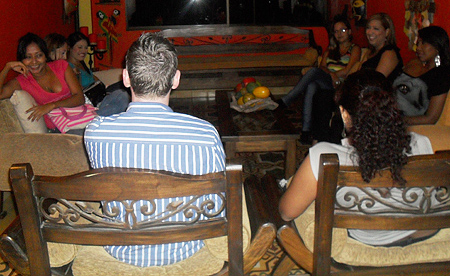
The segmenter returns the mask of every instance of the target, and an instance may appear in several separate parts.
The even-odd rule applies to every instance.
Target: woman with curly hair
[[[427,137],[406,131],[406,124],[401,112],[398,108],[391,84],[383,74],[372,69],[363,69],[349,76],[337,94],[337,100],[348,135],[341,145],[325,142],[321,142],[310,148],[309,153],[294,176],[287,190],[280,200],[279,209],[282,218],[287,221],[292,220],[302,214],[315,199],[317,192],[319,161],[321,153],[338,153],[340,165],[359,166],[361,175],[365,182],[370,182],[381,169],[389,167],[394,181],[404,183],[401,173],[402,169],[407,162],[407,155],[433,154],[430,142]],[[349,236],[361,242],[377,246],[406,245],[402,241],[414,242],[418,239],[423,239],[435,233],[426,231],[381,231],[350,229]],[[394,202],[401,197],[402,190],[394,188],[389,191],[392,197],[388,199]],[[340,202],[348,190],[340,189],[336,201]],[[355,193],[362,193],[362,191],[349,187]]]

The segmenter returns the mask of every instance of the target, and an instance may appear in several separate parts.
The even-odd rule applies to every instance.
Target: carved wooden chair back
[[[27,252],[29,258],[31,275],[51,275],[47,246],[47,242],[93,245],[141,245],[169,243],[210,238],[227,235],[229,259],[228,269],[230,275],[243,275],[242,222],[242,165],[227,164],[227,172],[213,173],[199,176],[178,174],[169,172],[138,169],[107,168],[92,170],[65,177],[38,176],[33,174],[31,164],[16,164],[10,168],[10,179],[16,200],[24,234]],[[124,221],[114,220],[114,214],[108,214],[105,208],[107,202],[116,201],[132,203],[138,200],[149,200],[152,204],[154,199],[187,196],[197,197],[205,194],[217,194],[224,202],[218,208],[226,211],[226,217],[210,212],[212,205],[219,204],[210,201],[196,207],[190,202],[166,206],[164,217],[157,213],[152,220],[135,222],[133,204],[129,205],[129,210]],[[193,216],[189,223],[167,222],[166,218],[182,212],[186,217]],[[91,202],[102,202],[102,211],[98,212],[89,207]],[[45,203],[47,198],[52,201],[50,207]],[[207,216],[207,220],[199,219],[200,214]],[[82,217],[86,222],[75,224]],[[50,210],[56,212],[51,215]]]
[[[450,151],[443,151],[432,155],[416,156],[409,158],[408,164],[402,169],[402,175],[407,181],[403,191],[404,201],[394,206],[385,203],[390,187],[403,187],[392,180],[389,169],[384,170],[369,183],[363,181],[357,167],[340,167],[337,154],[322,154],[320,161],[318,192],[316,197],[315,206],[314,246],[313,252],[307,251],[292,222],[287,223],[278,230],[278,238],[291,259],[314,275],[346,274],[357,275],[427,275],[431,272],[440,275],[447,273],[450,268],[450,262],[442,262],[383,267],[351,267],[347,265],[343,266],[333,261],[331,254],[333,228],[387,230],[422,230],[450,228]],[[346,204],[338,204],[336,198],[336,192],[345,187],[352,187],[365,191],[366,195],[362,196],[347,190],[344,197]],[[391,211],[377,211],[372,207],[374,203],[386,206]]]

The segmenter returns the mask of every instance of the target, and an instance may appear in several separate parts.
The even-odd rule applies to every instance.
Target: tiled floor
[[[16,217],[16,213],[14,209],[12,197],[10,192],[5,192],[4,195],[4,209],[7,213],[7,214],[4,218],[0,220],[0,233],[4,233],[3,232],[11,223]],[[11,270],[7,264],[3,262],[0,257],[0,276],[13,276],[18,275],[11,271]]]

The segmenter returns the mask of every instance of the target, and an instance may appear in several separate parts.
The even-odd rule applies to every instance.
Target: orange
[[[270,96],[270,92],[269,88],[268,88],[264,86],[259,86],[253,90],[253,95],[257,98],[266,98]]]
[[[240,98],[243,98],[243,102],[245,103],[256,98],[255,97],[254,95],[250,93],[246,93],[246,95],[245,93],[243,97]]]

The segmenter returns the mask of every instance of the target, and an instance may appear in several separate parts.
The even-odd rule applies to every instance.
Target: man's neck
[[[163,97],[137,97],[134,95],[132,95],[132,102],[135,102],[160,103],[168,106],[169,104],[169,98],[170,92],[167,96]]]

